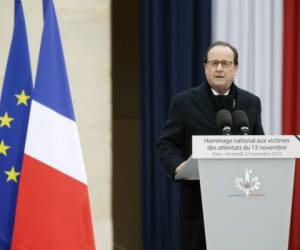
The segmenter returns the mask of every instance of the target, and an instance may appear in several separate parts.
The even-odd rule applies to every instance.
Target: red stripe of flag
[[[14,232],[13,245],[13,250],[46,250],[54,249],[58,246],[63,250],[71,250],[94,249],[93,238],[92,225],[88,223],[91,219],[90,210],[88,196],[87,186],[80,182],[25,154],[23,165],[22,185],[28,189],[21,189],[19,194],[16,220],[19,223]]]
[[[299,31],[300,21],[300,5],[298,0],[284,0],[284,35],[283,40],[284,44],[283,65],[283,92],[282,111],[283,109],[282,122],[283,134],[300,134],[300,105],[299,101],[300,95],[300,35]],[[297,162],[295,174],[294,189],[292,211],[291,224],[290,231],[289,250],[300,250],[300,239],[299,235],[300,229],[300,165],[298,160]]]

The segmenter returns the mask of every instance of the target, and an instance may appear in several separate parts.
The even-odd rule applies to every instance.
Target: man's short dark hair
[[[204,59],[204,63],[207,63],[207,57],[208,53],[213,47],[220,46],[228,47],[233,51],[234,57],[234,62],[233,60],[234,65],[238,65],[238,54],[237,49],[230,44],[226,42],[222,41],[217,41],[213,43],[212,43],[208,48],[205,55]]]

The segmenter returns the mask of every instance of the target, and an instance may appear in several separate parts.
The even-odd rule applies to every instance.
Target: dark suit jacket
[[[178,94],[173,99],[169,109],[168,118],[162,130],[157,146],[159,156],[164,166],[169,177],[174,180],[176,167],[191,155],[192,147],[192,135],[216,135],[220,134],[220,130],[217,125],[216,120],[216,110],[213,102],[210,96],[211,90],[206,82],[201,85]],[[205,237],[202,210],[199,181],[186,181],[180,183],[180,193],[181,203],[180,201],[181,227],[180,229],[182,250],[206,250]],[[245,111],[248,117],[250,134],[257,135],[264,134],[261,122],[261,103],[258,97],[242,89],[235,87],[234,110],[241,110]]]

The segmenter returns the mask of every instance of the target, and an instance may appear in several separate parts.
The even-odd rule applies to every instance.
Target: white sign
[[[282,135],[245,136],[226,136],[193,136],[192,146],[193,150],[192,154],[192,158],[212,159],[225,158],[300,158],[300,136],[296,136],[290,135],[286,136]]]

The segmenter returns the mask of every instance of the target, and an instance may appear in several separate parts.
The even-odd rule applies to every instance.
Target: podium
[[[188,159],[183,168],[176,174],[175,179],[180,180],[200,180],[207,250],[288,250],[288,245],[295,164],[295,159],[300,157],[300,136],[193,136],[193,144],[192,157]]]

